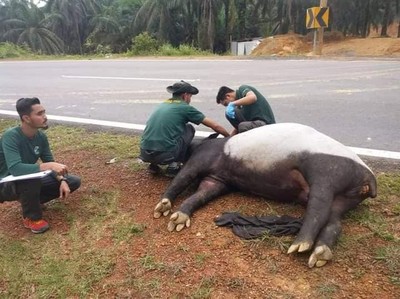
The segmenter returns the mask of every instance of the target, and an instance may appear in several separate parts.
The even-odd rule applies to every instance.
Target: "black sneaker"
[[[159,174],[161,172],[161,168],[156,164],[149,164],[148,169],[149,173],[152,174]]]
[[[166,169],[165,174],[168,177],[175,177],[177,175],[181,168],[180,164],[176,163],[178,162],[174,162],[170,164],[169,164]]]

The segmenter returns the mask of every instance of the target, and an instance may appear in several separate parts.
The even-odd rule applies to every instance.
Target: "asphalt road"
[[[144,124],[154,107],[169,96],[165,88],[182,78],[199,88],[200,93],[192,98],[192,104],[208,116],[218,121],[230,129],[229,123],[225,120],[223,107],[215,103],[215,95],[222,84],[236,89],[240,84],[249,84],[259,89],[268,99],[273,109],[277,122],[296,122],[309,125],[349,146],[400,152],[400,60],[286,60],[276,59],[260,60],[196,59],[178,60],[154,59],[142,60],[89,60],[59,61],[0,61],[0,110],[15,111],[15,102],[19,97],[38,96],[45,106],[48,114],[82,118]],[[201,126],[197,129],[207,131],[207,127]]]

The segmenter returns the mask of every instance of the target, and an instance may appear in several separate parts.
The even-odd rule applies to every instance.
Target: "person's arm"
[[[256,102],[257,101],[257,97],[253,91],[249,91],[245,96],[237,100],[232,102],[236,106],[243,106],[250,105]]]
[[[54,162],[44,162],[46,163],[42,163],[38,166],[40,167],[40,171],[50,170],[54,171],[57,175],[61,175],[62,176],[67,174],[68,173],[68,169],[66,165],[60,163]]]
[[[2,137],[2,141],[1,144],[4,155],[5,161],[8,171],[11,175],[16,176],[34,173],[39,172],[40,170],[38,165],[33,163],[23,163],[22,160],[20,150],[21,146],[19,136],[15,132],[10,130],[4,133]]]
[[[70,193],[70,189],[68,183],[64,180],[66,179],[62,179],[60,183],[59,192],[60,190],[60,196],[58,196],[62,199],[66,199],[69,195]]]
[[[54,162],[46,162],[39,165],[34,161],[32,156],[32,163],[23,163],[20,151],[21,146],[19,140],[19,136],[15,134],[5,133],[2,140],[2,147],[4,155],[8,170],[10,174],[16,176],[34,173],[41,171],[48,170],[53,170],[58,174],[65,175],[68,171],[67,167],[62,164]]]
[[[212,129],[216,132],[223,135],[225,137],[231,136],[230,135],[226,129],[213,120],[209,118],[205,117],[202,122],[202,124]]]
[[[65,175],[68,173],[68,169],[66,165],[56,162],[55,161],[52,153],[50,147],[48,140],[46,135],[42,135],[43,140],[41,156],[40,158],[43,163],[40,164],[40,170],[42,171],[47,170],[51,170],[55,172],[60,177],[59,180]]]
[[[238,130],[235,128],[231,131],[230,136],[234,136],[234,135],[238,134]]]

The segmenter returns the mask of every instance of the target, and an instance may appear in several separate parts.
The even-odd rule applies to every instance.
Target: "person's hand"
[[[45,162],[47,163],[43,163],[40,165],[40,169],[43,171],[44,170],[50,170],[54,171],[57,175],[67,175],[68,173],[68,169],[66,165],[60,163],[54,162]]]
[[[65,181],[61,181],[59,190],[60,192],[60,198],[62,199],[66,199],[70,193],[70,189],[68,183]]]
[[[233,102],[231,102],[227,105],[225,113],[227,117],[232,118],[230,119],[235,119],[235,106]]]

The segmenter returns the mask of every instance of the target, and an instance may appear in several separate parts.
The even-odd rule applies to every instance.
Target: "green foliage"
[[[177,47],[172,46],[171,44],[167,43],[161,45],[157,40],[148,33],[144,32],[135,37],[132,41],[133,45],[130,51],[128,51],[128,55],[145,56],[151,55],[166,56],[186,56],[197,55],[195,56],[204,55],[213,55],[212,52],[208,51],[201,50],[189,45],[185,44],[180,45]]]
[[[102,45],[104,44],[94,42],[91,38],[88,38],[85,43],[84,46],[85,51],[86,49],[86,53],[92,53],[96,55],[111,55],[112,51],[112,49],[110,45]]]
[[[2,42],[4,43],[0,43],[0,59],[10,58],[27,57],[31,56],[33,55],[31,51],[25,47],[23,46],[19,46],[9,42]]]
[[[212,52],[208,51],[201,50],[186,44],[180,45],[177,48],[172,46],[171,44],[163,44],[159,49],[157,53],[158,55],[163,56],[194,56],[194,55],[198,56],[202,56],[213,55]]]
[[[155,55],[159,47],[159,45],[158,41],[147,32],[145,32],[138,35],[132,39],[132,46],[130,52],[129,50],[129,54],[134,55]]]
[[[8,41],[18,44],[26,43],[34,52],[52,54],[62,53],[71,54],[81,54],[96,53],[103,56],[110,46],[112,53],[124,53],[131,48],[132,38],[149,32],[158,42],[176,47],[187,44],[216,53],[226,53],[229,49],[229,41],[291,32],[304,35],[309,31],[306,27],[305,20],[307,8],[319,5],[319,0],[287,1],[266,1],[262,0],[246,1],[210,1],[132,0],[106,1],[84,0],[63,0],[41,1],[45,6],[38,8],[34,1],[9,0],[0,2],[0,41]],[[367,1],[355,0],[329,0],[330,16],[328,31],[340,31],[345,35],[366,37],[372,29],[381,30],[381,36],[388,36],[388,25],[398,22],[400,1],[372,0]],[[151,48],[142,48],[133,45],[131,55],[156,55],[155,51],[159,45]],[[93,43],[89,48],[86,39],[92,39]],[[177,55],[193,55],[180,53]]]

